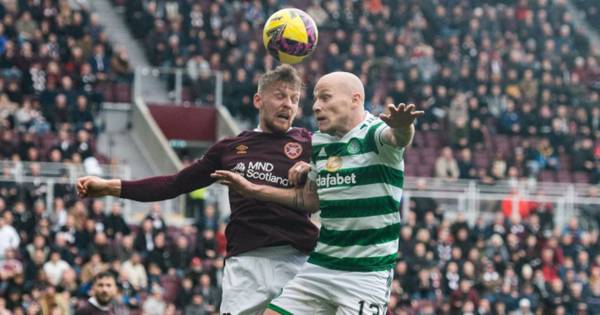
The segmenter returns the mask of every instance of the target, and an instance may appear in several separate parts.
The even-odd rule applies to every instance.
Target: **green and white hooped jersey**
[[[310,179],[315,181],[320,202],[321,229],[317,245],[308,262],[327,268],[348,271],[378,271],[392,269],[396,264],[400,224],[400,205],[404,176],[403,150],[383,143],[382,132],[389,127],[379,118],[367,113],[366,119],[340,139],[320,132],[315,133],[312,138],[312,151],[311,162],[313,169],[309,175]]]

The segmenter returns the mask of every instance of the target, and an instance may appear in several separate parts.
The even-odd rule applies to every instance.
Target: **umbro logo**
[[[243,144],[241,144],[235,147],[237,155],[238,154],[247,154],[248,147],[245,145]]]

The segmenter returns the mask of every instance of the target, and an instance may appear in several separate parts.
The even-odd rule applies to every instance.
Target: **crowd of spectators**
[[[555,226],[553,222],[553,208],[551,204],[533,203],[529,205],[530,212],[508,216],[501,211],[487,221],[482,216],[471,225],[460,212],[453,220],[443,216],[443,210],[436,201],[428,198],[413,198],[409,214],[402,225],[399,251],[401,258],[396,267],[389,310],[389,314],[519,314],[583,314],[588,315],[600,313],[600,245],[597,216],[598,206],[586,213],[595,215],[581,219],[572,218],[563,226]]]
[[[94,139],[100,128],[96,113],[103,99],[102,87],[110,89],[110,85],[118,81],[129,85],[130,73],[127,52],[119,48],[113,50],[96,14],[90,13],[84,1],[57,0],[53,1],[0,1],[0,159],[19,161],[80,162],[94,155]]]
[[[600,100],[597,85],[600,75],[599,57],[591,55],[587,40],[573,23],[563,0],[447,1],[436,0],[378,1],[249,1],[127,0],[125,13],[135,35],[143,40],[154,65],[186,67],[190,97],[206,104],[214,100],[211,70],[223,70],[225,103],[235,116],[251,121],[257,118],[251,103],[258,76],[276,63],[263,50],[259,31],[266,17],[286,3],[306,9],[319,25],[320,41],[316,54],[299,66],[307,85],[297,124],[315,130],[311,110],[311,94],[316,78],[327,72],[341,69],[359,74],[367,88],[367,107],[377,114],[387,102],[413,102],[428,112],[419,122],[414,146],[407,154],[407,175],[478,179],[485,183],[531,176],[549,180],[600,182]],[[213,314],[218,308],[225,250],[224,223],[211,205],[205,207],[196,225],[177,228],[167,226],[156,203],[139,225],[126,225],[118,202],[105,214],[103,200],[77,200],[70,185],[55,185],[53,210],[49,212],[44,201],[48,187],[39,182],[27,187],[0,181],[0,314],[69,314],[88,296],[92,277],[105,269],[118,275],[119,301],[131,314]],[[462,216],[447,218],[434,199],[415,198],[402,225],[399,253],[388,314],[600,314],[600,210],[591,206],[581,210],[583,220],[573,219],[565,226],[554,226],[551,204],[530,203],[523,213],[500,212],[491,221],[481,217],[472,225]],[[0,159],[80,163],[94,154],[93,137],[100,131],[92,113],[104,96],[99,87],[106,82],[130,82],[127,53],[111,47],[97,17],[76,1],[0,1]],[[3,167],[0,178],[9,177],[11,170]],[[35,176],[40,164],[33,164],[30,173]]]
[[[600,67],[598,56],[592,55],[587,38],[575,25],[564,0],[444,1],[435,0],[383,1],[277,1],[147,1],[125,1],[126,17],[135,35],[144,41],[150,59],[155,65],[186,68],[190,98],[206,104],[214,101],[214,82],[210,70],[223,70],[225,104],[233,114],[241,119],[256,122],[256,112],[251,103],[258,76],[277,63],[262,49],[261,25],[270,14],[286,5],[303,8],[314,18],[319,28],[319,45],[314,55],[298,67],[306,81],[306,92],[297,124],[315,130],[311,112],[312,88],[319,75],[336,70],[356,72],[367,87],[366,106],[375,113],[381,112],[387,103],[412,102],[426,111],[426,116],[418,122],[417,128],[436,140],[431,142],[418,136],[411,166],[417,164],[422,171],[408,175],[436,176],[435,160],[444,145],[449,145],[455,155],[472,156],[477,150],[481,153],[473,168],[452,177],[475,178],[487,182],[512,177],[535,177],[547,181],[600,182]],[[515,161],[513,156],[524,155],[523,161]]]
[[[597,30],[600,29],[600,5],[597,1],[589,0],[573,0],[573,2],[577,7],[585,16],[588,22],[591,26]]]
[[[47,211],[44,201],[36,200],[32,212],[23,201],[12,203],[0,196],[0,308],[0,314],[72,314],[90,295],[91,282],[95,275],[106,270],[117,275],[119,292],[115,302],[131,314],[164,315],[170,309],[179,310],[181,314],[218,314],[225,247],[224,224],[220,224],[213,207],[208,205],[197,225],[178,228],[167,226],[158,203],[150,205],[148,213],[139,225],[129,225],[125,222],[120,202],[112,203],[110,213],[105,213],[104,201],[98,199],[91,201],[73,200],[69,202],[57,196],[52,211]]]
[[[59,194],[54,201],[53,210],[48,212],[40,198],[34,201],[33,211],[29,211],[26,202],[0,198],[0,310],[20,314],[69,314],[89,296],[91,281],[98,272],[109,271],[117,275],[119,292],[115,302],[131,314],[218,314],[226,242],[224,234],[225,224],[211,204],[206,205],[197,223],[177,228],[166,224],[158,203],[150,204],[147,216],[138,224],[130,225],[125,222],[120,202],[112,204],[109,213],[104,212],[104,201],[69,199]],[[494,217],[480,217],[473,223],[468,223],[461,212],[451,217],[438,201],[430,198],[411,198],[408,215],[403,219],[400,235],[399,260],[395,269],[388,314],[568,314],[598,314],[600,307],[600,207],[592,205],[581,208],[581,218],[573,217],[563,226],[555,226],[554,206],[550,203],[527,202],[526,209],[513,212],[502,203],[497,204]],[[590,197],[598,197],[598,189],[591,188]]]

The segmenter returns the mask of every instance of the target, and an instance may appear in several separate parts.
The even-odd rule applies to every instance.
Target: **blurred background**
[[[416,123],[416,136],[405,157],[406,172],[400,249],[388,314],[600,314],[600,2],[595,0],[254,0],[0,0],[0,314],[72,314],[75,307],[87,299],[92,275],[107,269],[119,274],[119,303],[130,314],[218,314],[225,242],[224,231],[229,213],[226,190],[218,184],[165,202],[147,204],[109,198],[79,200],[74,193],[74,179],[85,174],[130,179],[176,172],[200,157],[213,142],[257,125],[257,113],[251,101],[260,75],[278,64],[262,48],[261,29],[269,15],[282,7],[295,6],[311,15],[319,27],[319,44],[313,56],[297,66],[306,84],[295,125],[316,130],[311,108],[314,83],[324,73],[340,70],[356,73],[366,86],[366,107],[377,115],[387,103],[414,103],[427,114]]]

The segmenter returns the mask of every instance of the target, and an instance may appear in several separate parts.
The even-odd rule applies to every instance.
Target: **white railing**
[[[481,184],[474,180],[458,180],[452,181],[436,178],[421,178],[407,177],[404,182],[403,209],[404,216],[408,213],[411,199],[419,197],[434,199],[444,210],[446,215],[452,216],[459,212],[465,213],[468,220],[473,223],[479,215],[488,216],[501,208],[499,203],[510,201],[512,213],[517,213],[521,202],[525,201],[552,204],[554,213],[555,224],[562,225],[572,216],[577,216],[581,205],[600,205],[600,196],[593,197],[589,195],[593,186],[585,184],[557,183],[536,182],[535,180],[497,182],[493,185]]]
[[[74,182],[79,177],[87,175],[95,175],[108,178],[118,178],[129,179],[131,176],[130,166],[118,164],[113,165],[105,164],[91,164],[87,167],[86,164],[39,162],[29,162],[6,160],[0,160],[0,176],[9,177],[19,180],[28,180],[32,177],[45,177],[55,179],[65,179]]]
[[[77,178],[88,175],[94,175],[105,178],[110,178],[131,179],[131,173],[130,167],[126,165],[104,165],[100,164],[94,165],[91,169],[83,164],[63,163],[35,162],[18,162],[7,160],[0,160],[0,185],[10,183],[14,184],[20,190],[26,190],[32,183],[36,186],[45,186],[44,200],[46,207],[46,211],[51,212],[54,206],[55,192],[56,185],[75,185]],[[131,217],[131,203],[126,201],[123,208],[125,217]],[[115,198],[110,197],[105,204],[106,211],[115,199]]]
[[[165,99],[162,96],[157,98],[155,94],[158,87],[154,86],[159,78],[163,85],[159,88],[164,88],[169,94],[167,103],[173,103],[177,105],[188,104],[213,104],[217,106],[223,105],[223,75],[221,71],[215,71],[211,70],[204,75],[201,73],[195,73],[191,74],[186,68],[162,67],[139,67],[134,70],[133,99],[141,98],[148,103],[165,103]],[[212,85],[212,88],[210,92],[204,90],[200,87],[207,84]]]

